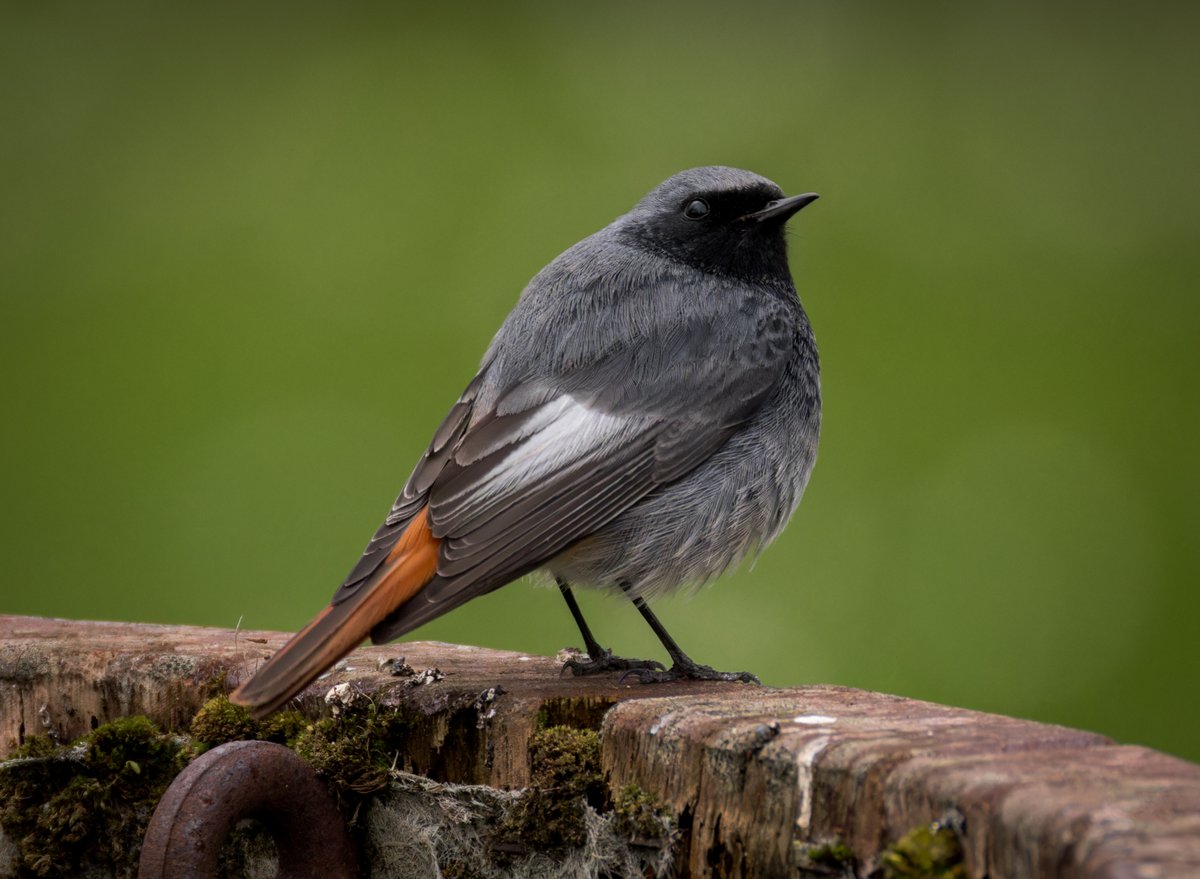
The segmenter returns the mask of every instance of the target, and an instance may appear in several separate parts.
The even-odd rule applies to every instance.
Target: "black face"
[[[670,180],[645,199],[632,214],[628,232],[636,245],[678,259],[704,271],[744,279],[790,279],[783,226],[791,212],[764,219],[755,215],[782,199],[784,194],[771,182],[759,178],[733,186],[672,186]]]

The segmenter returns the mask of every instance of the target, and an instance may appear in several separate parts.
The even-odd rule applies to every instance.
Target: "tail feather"
[[[278,709],[364,640],[374,627],[419,592],[433,577],[436,571],[440,541],[430,532],[427,510],[423,508],[413,519],[379,570],[352,595],[327,607],[263,665],[251,679],[230,695],[231,702],[251,707],[254,716],[263,717]]]

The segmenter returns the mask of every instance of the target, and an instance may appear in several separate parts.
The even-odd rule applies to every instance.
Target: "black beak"
[[[758,222],[773,221],[783,222],[806,206],[819,198],[817,193],[806,193],[769,202],[765,207],[758,211],[745,215],[740,219]]]

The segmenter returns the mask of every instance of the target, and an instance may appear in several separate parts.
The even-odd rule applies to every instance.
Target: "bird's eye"
[[[708,203],[702,199],[694,199],[687,204],[683,212],[685,218],[693,220],[698,220],[707,216],[710,210]]]

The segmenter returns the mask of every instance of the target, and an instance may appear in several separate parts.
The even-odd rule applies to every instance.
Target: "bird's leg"
[[[631,596],[632,601],[661,642],[671,657],[672,667],[667,670],[655,670],[643,668],[630,669],[621,677],[634,676],[643,682],[660,682],[686,679],[724,681],[737,681],[745,683],[761,683],[756,676],[748,672],[719,672],[710,667],[696,663],[685,654],[640,596]],[[622,588],[628,595],[631,588],[626,584],[622,584]]]
[[[571,670],[575,675],[587,675],[616,670],[627,671],[634,670],[656,672],[662,672],[664,666],[657,661],[629,659],[614,656],[611,651],[600,646],[586,622],[568,583],[561,579],[555,579],[583,638],[588,660],[574,659],[566,661],[563,666],[563,671]]]
[[[590,658],[595,659],[608,652],[599,645],[591,631],[567,582],[561,579],[555,579],[584,640],[585,650]]]

